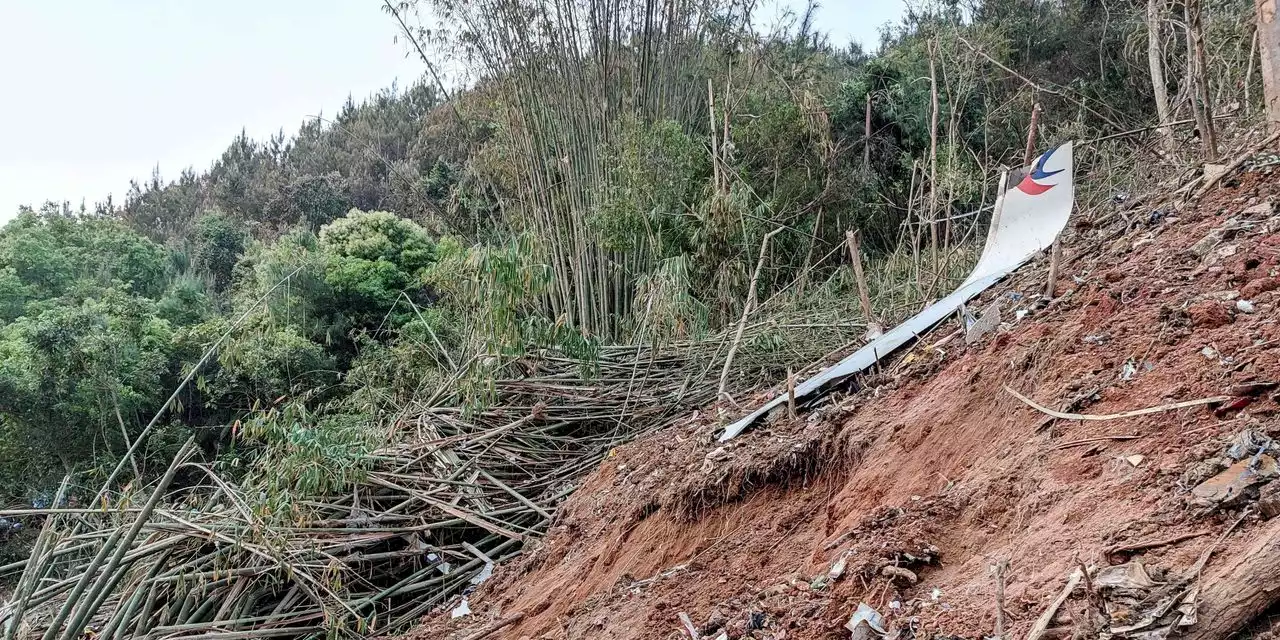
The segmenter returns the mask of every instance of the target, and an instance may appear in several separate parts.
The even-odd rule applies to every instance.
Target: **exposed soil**
[[[895,627],[923,636],[989,637],[996,627],[994,563],[1007,558],[1004,625],[1022,638],[1077,564],[1107,565],[1107,548],[1198,531],[1213,533],[1145,552],[1145,563],[1175,571],[1190,567],[1239,514],[1230,508],[1209,509],[1189,501],[1189,488],[1218,470],[1215,460],[1232,436],[1247,427],[1280,437],[1279,406],[1271,393],[1245,405],[1200,406],[1111,421],[1057,420],[1031,408],[1005,390],[1005,385],[1050,408],[1089,414],[1106,414],[1234,392],[1239,383],[1280,379],[1280,278],[1280,216],[1263,207],[1280,193],[1271,172],[1251,172],[1185,211],[1137,209],[1107,226],[1072,230],[1055,301],[1037,305],[1046,265],[1037,261],[986,294],[976,307],[1003,296],[1005,326],[971,347],[956,335],[939,348],[927,348],[957,330],[955,322],[942,324],[922,343],[897,354],[855,392],[837,394],[794,419],[758,425],[721,447],[714,408],[616,451],[561,508],[547,540],[498,572],[469,597],[472,615],[451,620],[448,608],[426,619],[414,638],[463,638],[515,613],[524,617],[487,637],[519,639],[654,639],[687,637],[677,615],[686,612],[701,635],[795,640],[850,637],[843,625],[861,601],[873,606]],[[1250,516],[1216,547],[1222,554],[1247,542],[1259,524]],[[837,580],[827,576],[842,556],[847,568]]]

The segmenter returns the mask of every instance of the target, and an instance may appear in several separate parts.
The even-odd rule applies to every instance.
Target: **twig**
[[[1191,199],[1199,199],[1228,174],[1233,171],[1258,152],[1280,139],[1280,130],[1277,130],[1261,142],[1247,149],[1224,168],[1224,170],[1207,180],[1191,197]]]
[[[1108,557],[1113,555],[1130,554],[1136,552],[1175,544],[1206,535],[1211,532],[1205,531],[1200,531],[1158,540],[1146,541],[1127,545],[1111,547],[1104,551],[1104,555]]]
[[[498,621],[473,634],[467,636],[462,640],[482,640],[502,629],[519,622],[526,616],[523,612],[519,612],[507,618]]]
[[[1077,567],[1069,576],[1067,583],[1064,588],[1050,605],[1041,615],[1028,633],[1026,640],[1039,640],[1047,630],[1058,610],[1076,588],[1083,577],[1082,571]]]
[[[1061,412],[1050,409],[1039,404],[1014,390],[1009,385],[1003,385],[1006,391],[1027,405],[1047,415],[1061,419],[1091,421],[1105,421],[1164,412],[1184,408],[1224,402],[1228,400],[1233,396],[1217,396],[1162,405],[1114,414],[1097,414],[1091,415]],[[1129,439],[1129,435],[1111,439]]]
[[[1243,521],[1247,517],[1252,514],[1251,508],[1247,508],[1242,511],[1240,516],[1204,551],[1198,559],[1192,570],[1193,579],[1198,581],[1204,568],[1212,555],[1221,544]]]

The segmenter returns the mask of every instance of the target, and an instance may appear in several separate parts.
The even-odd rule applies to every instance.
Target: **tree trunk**
[[[930,137],[930,153],[929,157],[930,165],[929,188],[930,192],[928,216],[930,233],[931,259],[935,270],[938,266],[937,193],[937,136],[939,109],[939,104],[936,69],[934,55],[934,43],[930,42],[930,53],[929,51],[931,102]]]
[[[870,148],[871,126],[871,93],[868,92],[866,98],[865,114],[864,137],[864,172],[869,173],[870,167]]]
[[[1186,0],[1184,7],[1187,30],[1187,42],[1190,71],[1192,78],[1192,104],[1203,144],[1206,160],[1216,159],[1218,155],[1217,143],[1214,128],[1213,106],[1208,87],[1207,67],[1203,42],[1203,32],[1200,0]]]
[[[1272,132],[1280,130],[1280,21],[1277,21],[1277,0],[1256,0],[1258,45],[1260,56],[1260,68],[1264,93],[1266,119]]]
[[[1225,556],[1209,562],[1211,569],[1202,576],[1197,615],[1198,621],[1187,629],[1182,640],[1224,640],[1247,625],[1280,599],[1280,592],[1275,579],[1280,573],[1280,518],[1273,518],[1254,534],[1255,540],[1241,551],[1231,556]]]
[[[1165,0],[1148,0],[1147,7],[1148,51],[1148,60],[1155,104],[1159,123],[1163,125],[1171,120],[1168,94],[1164,73],[1164,63],[1161,45],[1161,31]],[[1172,150],[1174,144],[1171,128],[1163,126],[1157,130],[1166,151]]]

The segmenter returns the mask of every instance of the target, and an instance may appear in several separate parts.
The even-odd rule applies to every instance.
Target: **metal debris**
[[[1279,475],[1276,460],[1270,456],[1260,453],[1253,458],[1240,460],[1222,472],[1197,485],[1192,491],[1192,501],[1205,506],[1228,506],[1242,501],[1249,494],[1249,490]]]
[[[867,640],[884,637],[889,634],[884,627],[884,619],[882,615],[864,602],[861,602],[844,627],[851,632],[850,640]]]

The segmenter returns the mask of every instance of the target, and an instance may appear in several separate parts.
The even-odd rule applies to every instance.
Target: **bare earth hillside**
[[[1280,246],[1277,174],[1254,163],[1194,204],[1076,213],[1054,301],[1041,301],[1047,261],[1041,258],[973,303],[975,311],[1001,299],[1000,330],[967,347],[954,319],[883,362],[881,371],[817,408],[757,425],[723,447],[715,440],[720,424],[715,407],[616,451],[561,509],[547,539],[518,562],[503,567],[468,598],[472,615],[450,618],[457,600],[424,621],[415,638],[661,639],[691,637],[679,615],[684,612],[701,638],[848,639],[845,624],[861,602],[882,613],[890,637],[990,637],[1001,623],[1009,637],[1024,638],[1080,565],[1091,571],[1046,623],[1049,638],[1103,632],[1134,638],[1153,627],[1125,630],[1163,599],[1172,607],[1198,603],[1198,620],[1183,630],[1221,638],[1235,600],[1248,600],[1238,581],[1254,562],[1248,548],[1271,539],[1269,437],[1280,437],[1275,381],[1280,380],[1280,316],[1276,311]],[[1056,419],[1028,405],[1006,387],[1047,408],[1096,416],[1224,395],[1231,399],[1110,420]],[[1005,562],[1002,616],[997,616],[997,566]],[[1210,479],[1233,463],[1232,476]]]

